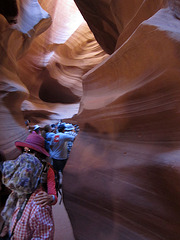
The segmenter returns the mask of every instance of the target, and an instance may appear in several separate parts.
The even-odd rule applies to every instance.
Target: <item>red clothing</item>
[[[41,206],[36,204],[33,200],[37,193],[38,194],[41,189],[37,189],[31,196],[27,204],[26,205],[22,215],[15,228],[14,233],[12,240],[45,240],[45,239],[49,240],[53,240],[54,230],[54,224],[52,214],[52,207],[50,206],[41,207]],[[13,215],[10,227],[11,232],[12,230],[14,225],[16,221],[16,217],[19,210],[19,207],[17,207]]]
[[[49,195],[54,195],[55,197],[55,201],[51,204],[54,205],[57,203],[57,198],[55,186],[55,175],[53,169],[50,167],[49,167],[47,175],[47,191]]]

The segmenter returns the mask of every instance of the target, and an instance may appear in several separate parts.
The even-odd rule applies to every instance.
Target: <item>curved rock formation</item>
[[[68,4],[64,1],[50,1],[44,4],[44,1],[30,0],[17,0],[18,12],[16,17],[17,11],[10,9],[6,11],[9,15],[3,13],[6,19],[1,16],[1,44],[2,48],[1,63],[1,91],[3,119],[1,124],[4,130],[1,130],[1,150],[3,150],[8,158],[14,158],[18,153],[15,149],[14,143],[17,139],[22,140],[28,135],[24,122],[25,119],[29,119],[32,125],[37,123],[42,126],[48,123],[56,122],[60,119],[65,118],[69,118],[78,112],[79,104],[82,94],[82,75],[102,61],[107,56],[96,41],[73,1],[69,1]],[[17,24],[9,25],[6,20],[13,19],[17,19]],[[8,128],[12,129],[12,138],[6,137],[6,132]],[[57,21],[57,15],[63,19]],[[4,5],[7,9],[7,3],[3,0]],[[73,12],[71,15],[67,15],[68,11]],[[9,9],[15,5],[8,5]],[[6,103],[2,102],[5,100],[4,96],[6,96]]]
[[[93,33],[94,33],[95,37],[101,46],[107,53],[112,54],[115,49],[117,44],[117,40],[120,36],[121,40],[121,44],[126,41],[131,34],[135,31],[139,24],[150,17],[164,5],[166,1],[162,0],[153,1],[149,0],[140,0],[136,1],[132,0],[125,1],[119,0],[118,1],[114,0],[110,1],[104,0],[93,0],[90,2],[87,0],[75,0],[78,7],[82,13],[88,24]]]
[[[1,47],[0,70],[0,87],[1,93],[0,97],[1,101],[1,108],[0,112],[2,113],[1,128],[1,149],[9,156],[14,157],[17,153],[14,149],[14,144],[11,143],[17,138],[24,137],[26,131],[22,128],[23,124],[23,116],[20,107],[22,102],[26,97],[28,93],[27,89],[20,79],[18,73],[17,62],[19,58],[23,56],[27,50],[31,43],[33,39],[44,31],[49,27],[51,23],[51,19],[47,12],[42,12],[40,18],[34,15],[34,21],[32,26],[25,31],[21,31],[21,27],[22,26],[18,25],[11,27],[4,17],[0,14],[0,26],[1,42],[0,47]],[[26,10],[22,15],[22,19],[24,14],[26,15]],[[7,136],[7,131],[9,133]]]
[[[83,76],[83,93],[79,113],[74,119],[78,122],[81,130],[74,144],[64,177],[65,204],[71,220],[76,239],[82,239],[115,240],[142,240],[146,239],[150,240],[176,240],[180,237],[179,222],[179,207],[180,193],[178,185],[179,179],[179,114],[180,92],[179,83],[180,75],[179,71],[180,57],[178,53],[180,34],[179,28],[180,22],[172,10],[167,6],[165,2],[139,1],[141,7],[139,8],[136,0],[136,15],[130,14],[128,6],[129,19],[123,19],[129,22],[117,39],[116,51],[101,64]],[[110,1],[120,8],[124,1]],[[89,25],[93,24],[94,19],[89,19]],[[139,12],[143,11],[143,16],[138,16]],[[105,37],[103,42],[99,44],[105,45]],[[141,8],[146,5],[146,9]]]
[[[179,84],[180,74],[179,70],[180,60],[179,50],[180,40],[180,0],[130,0],[126,1],[120,0],[74,0],[64,1],[51,0],[47,1],[27,0],[18,0],[18,24],[13,27],[8,24],[12,17],[2,12],[6,18],[0,15],[1,52],[0,65],[0,87],[1,137],[0,144],[7,157],[14,157],[19,153],[15,151],[14,141],[24,139],[28,133],[24,125],[24,119],[28,118],[33,123],[44,125],[48,122],[56,121],[60,118],[75,122],[80,126],[80,132],[76,139],[67,165],[64,172],[63,185],[65,205],[77,240],[91,240],[95,238],[99,240],[178,240],[180,235],[179,224],[180,197],[179,184],[179,103],[180,89]],[[86,21],[85,23],[77,8],[78,7]],[[12,15],[16,16],[16,6]]]

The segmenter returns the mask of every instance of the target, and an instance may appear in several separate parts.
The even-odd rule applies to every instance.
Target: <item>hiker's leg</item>
[[[62,183],[63,175],[61,171],[58,171],[59,177],[59,182],[60,188],[62,185]]]
[[[67,160],[68,159],[62,160],[53,159],[53,166],[55,170],[59,172],[60,170],[63,174],[63,170],[66,164]]]

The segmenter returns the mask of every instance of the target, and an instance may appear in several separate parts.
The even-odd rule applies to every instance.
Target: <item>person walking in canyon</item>
[[[42,165],[40,180],[41,186],[41,191],[37,191],[39,192],[34,196],[34,201],[35,201],[37,205],[45,206],[48,205],[50,206],[56,204],[57,200],[57,194],[55,186],[55,175],[53,170],[50,166],[46,161],[45,159],[49,156],[49,153],[45,150],[44,145],[44,138],[38,134],[36,133],[30,133],[24,142],[20,142],[20,141],[15,142],[16,147],[20,149],[23,153],[17,158],[22,160],[20,161],[23,162],[27,162],[30,157],[31,156],[36,157]],[[11,193],[9,197],[7,200],[4,208],[1,214],[4,220],[4,226],[1,233],[1,237],[2,237],[6,236],[9,228],[9,224],[11,220],[11,217],[15,209],[16,205],[16,201],[12,201],[12,197]],[[1,162],[1,164],[2,172],[6,162]],[[17,161],[13,159],[14,163]]]
[[[55,170],[59,173],[59,180],[60,186],[62,183],[63,170],[66,164],[68,157],[68,144],[67,146],[68,141],[72,141],[73,142],[75,138],[76,137],[68,134],[66,134],[64,133],[65,129],[65,125],[66,124],[62,123],[58,126],[58,133],[55,134],[52,138],[50,143],[51,153],[50,151],[52,162],[53,160],[53,166]]]
[[[2,172],[3,179],[3,183],[12,191],[8,199],[8,205],[16,205],[15,209],[12,213],[12,217],[10,220],[9,234],[11,239],[15,240],[19,240],[21,239],[25,240],[32,239],[42,239],[53,240],[54,232],[54,223],[52,213],[52,209],[51,205],[38,205],[35,199],[38,194],[42,191],[42,187],[40,179],[41,178],[43,166],[39,159],[33,155],[25,153],[26,154],[21,155],[15,160],[11,160],[4,162]],[[4,212],[9,213],[10,208],[4,208]]]

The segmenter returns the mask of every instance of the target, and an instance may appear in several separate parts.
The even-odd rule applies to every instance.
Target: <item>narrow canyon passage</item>
[[[56,225],[55,239],[70,240],[94,240],[95,235],[97,240],[178,240],[180,236],[180,220],[179,213],[180,191],[179,187],[180,173],[180,129],[179,125],[180,117],[180,73],[179,69],[180,63],[180,0],[130,0],[126,1],[118,0],[46,0],[0,0],[0,48],[1,52],[0,61],[0,150],[4,152],[7,159],[15,159],[19,153],[14,144],[16,140],[23,141],[29,134],[24,121],[29,118],[32,126],[37,124],[41,127],[47,124],[55,123],[62,119],[74,124],[78,124],[80,131],[75,141],[65,170],[63,179],[64,205],[57,205],[53,207]]]

